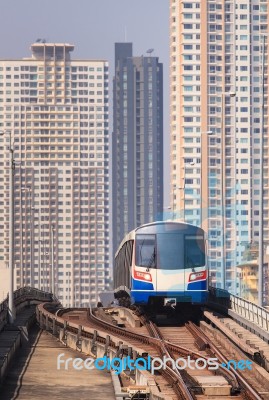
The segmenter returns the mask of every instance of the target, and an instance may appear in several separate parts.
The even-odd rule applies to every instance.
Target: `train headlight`
[[[135,270],[134,273],[134,278],[137,279],[146,281],[151,282],[152,282],[152,277],[150,273],[139,271]]]
[[[206,279],[206,271],[201,271],[203,272],[199,272],[190,274],[189,279],[189,281],[199,280]]]

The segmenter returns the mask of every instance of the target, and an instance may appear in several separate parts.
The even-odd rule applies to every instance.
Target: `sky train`
[[[206,303],[208,295],[208,271],[206,263],[205,234],[201,228],[182,222],[165,221],[146,224],[139,227],[127,234],[121,243],[115,255],[114,272],[114,294],[117,299],[129,298],[132,304],[144,305],[158,303],[173,305],[183,302],[188,302],[194,304],[201,304]]]

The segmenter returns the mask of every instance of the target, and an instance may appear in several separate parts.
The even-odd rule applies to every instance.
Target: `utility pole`
[[[51,291],[55,296],[55,279],[54,262],[54,227],[55,226],[51,225],[51,273],[52,277],[51,282]]]
[[[11,131],[0,131],[1,137],[7,133],[9,134],[9,193],[9,296],[8,309],[9,323],[13,324],[16,316],[15,311],[13,298],[14,286],[14,175],[15,171],[14,154],[14,147],[12,143]]]
[[[258,304],[261,308],[263,305],[263,277],[264,251],[263,228],[263,197],[264,175],[263,171],[264,163],[264,149],[263,145],[264,135],[264,108],[265,86],[264,82],[265,58],[265,40],[266,36],[263,34],[262,53],[262,98],[261,121],[260,144],[260,187],[259,212],[259,257],[258,280]]]

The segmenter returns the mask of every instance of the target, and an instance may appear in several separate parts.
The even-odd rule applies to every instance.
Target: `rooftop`
[[[36,42],[31,45],[32,57],[35,59],[69,59],[70,57],[70,52],[74,50],[74,45],[66,43],[47,43],[43,40],[39,39]]]

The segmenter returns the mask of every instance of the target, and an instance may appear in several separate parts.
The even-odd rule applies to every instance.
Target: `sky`
[[[0,16],[0,59],[9,59],[27,57],[31,54],[29,49],[30,45],[39,38],[46,39],[47,42],[60,42],[75,44],[75,50],[72,55],[73,58],[104,59],[109,61],[110,69],[110,82],[112,83],[114,64],[114,42],[133,42],[133,50],[135,57],[146,53],[147,49],[154,48],[153,56],[158,56],[160,61],[164,63],[164,135],[165,139],[164,154],[165,205],[169,203],[168,197],[169,185],[169,120],[168,116],[169,86],[169,0],[23,0],[0,0],[1,7]]]

